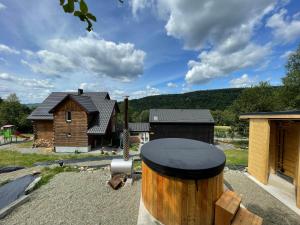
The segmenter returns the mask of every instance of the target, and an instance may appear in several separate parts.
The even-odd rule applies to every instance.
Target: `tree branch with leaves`
[[[92,21],[96,23],[97,19],[89,10],[88,6],[84,0],[60,0],[60,4],[62,7],[65,13],[69,13],[72,14],[77,17],[82,21],[87,23],[87,25],[86,30],[90,32],[91,31],[93,30],[93,25]],[[122,0],[121,0],[117,0],[121,3],[125,2]]]

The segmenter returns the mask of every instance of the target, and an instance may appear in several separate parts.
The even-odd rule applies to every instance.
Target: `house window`
[[[72,115],[70,111],[69,111],[67,112],[66,113],[66,122],[71,122],[72,120]]]
[[[67,133],[67,137],[70,138],[71,137],[71,133]]]

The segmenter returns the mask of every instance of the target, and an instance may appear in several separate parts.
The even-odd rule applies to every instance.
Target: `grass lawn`
[[[130,145],[130,150],[133,151],[138,151],[139,145],[139,143],[134,143]]]
[[[142,169],[142,161],[134,161],[133,167],[134,171],[141,171]]]
[[[33,164],[37,162],[41,162],[57,160],[74,159],[90,157],[94,156],[96,155],[84,154],[63,154],[59,155],[55,154],[48,154],[50,155],[44,154],[40,154],[34,153],[30,154],[28,153],[24,154],[16,151],[6,150],[2,149],[4,150],[0,150],[0,167],[3,166],[13,165],[29,167],[34,165]],[[101,157],[100,155],[96,157]]]
[[[240,165],[247,166],[248,164],[248,151],[244,150],[239,150],[234,149],[230,150],[225,150],[224,152],[226,156],[226,164],[229,165]]]
[[[19,143],[18,144],[18,148],[31,148],[33,144],[33,141],[27,141]]]
[[[229,166],[247,166],[248,164],[248,151],[244,150],[238,150],[234,149],[232,150],[228,150],[224,151],[224,152],[226,156],[226,165]],[[141,165],[141,161],[135,161],[134,164],[134,170],[136,171],[140,171],[142,166]]]
[[[215,126],[214,127],[216,130],[220,130],[227,131],[231,129],[231,127],[229,126]]]

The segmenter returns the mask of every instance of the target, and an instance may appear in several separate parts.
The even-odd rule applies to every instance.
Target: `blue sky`
[[[285,72],[284,66],[288,55],[292,53],[300,43],[300,2],[296,0],[245,0],[241,1],[233,0],[222,1],[194,0],[127,0],[123,5],[116,0],[104,1],[86,0],[92,13],[96,16],[98,21],[94,25],[94,31],[89,33],[85,29],[86,25],[73,16],[65,14],[59,5],[59,1],[47,0],[40,1],[34,0],[0,0],[0,79],[0,96],[4,98],[15,91],[23,103],[41,102],[51,91],[65,91],[76,90],[80,87],[87,91],[108,91],[113,98],[120,100],[123,95],[130,95],[132,99],[151,95],[173,93],[180,93],[197,90],[215,89],[231,87],[244,87],[254,85],[261,81],[268,81],[274,85],[280,85]]]

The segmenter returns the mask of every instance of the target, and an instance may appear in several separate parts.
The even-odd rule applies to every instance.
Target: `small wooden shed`
[[[250,123],[249,128],[249,144],[248,167],[248,172],[260,182],[267,185],[269,181],[270,174],[274,174],[283,178],[294,185],[295,189],[297,207],[300,208],[300,111],[286,111],[282,112],[266,112],[250,113],[241,115],[239,119],[249,119]]]
[[[149,117],[150,129],[150,140],[165,138],[183,138],[196,140],[201,141],[212,144],[214,143],[214,120],[209,110],[207,109],[150,109]]]

